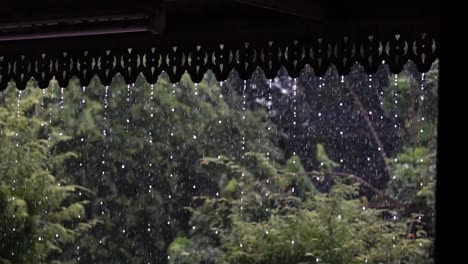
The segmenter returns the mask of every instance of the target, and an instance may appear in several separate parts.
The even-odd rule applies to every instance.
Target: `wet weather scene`
[[[306,65],[297,79],[289,77],[286,69],[281,68],[275,78],[267,79],[259,67],[248,80],[243,80],[234,69],[226,81],[219,82],[209,70],[200,83],[194,83],[186,72],[178,83],[172,83],[163,71],[155,84],[149,84],[142,74],[133,84],[127,84],[119,74],[105,87],[96,75],[87,86],[82,86],[78,78],[72,78],[67,87],[61,87],[54,78],[46,89],[39,88],[36,80],[31,79],[25,90],[19,90],[13,81],[0,94],[0,264],[61,263],[275,264],[324,263],[331,264],[380,263],[426,264],[434,262],[436,165],[439,68],[436,60],[428,72],[422,74],[410,60],[400,74],[393,74],[384,62],[374,75],[367,75],[362,66],[356,63],[347,76],[340,76],[332,65],[323,77],[315,76],[313,68]]]

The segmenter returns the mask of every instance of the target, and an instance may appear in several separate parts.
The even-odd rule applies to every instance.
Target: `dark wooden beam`
[[[68,0],[44,0],[39,2],[35,1],[11,1],[8,8],[0,9],[0,36],[7,40],[0,43],[0,51],[19,49],[39,45],[45,47],[82,45],[111,46],[127,46],[150,45],[144,43],[190,43],[231,42],[242,41],[300,39],[314,35],[322,35],[330,38],[373,34],[377,36],[397,33],[426,32],[437,36],[441,30],[437,3],[441,0],[411,1],[407,3],[401,0],[370,4],[360,1],[345,2],[336,0],[321,1],[315,0],[195,0],[103,0],[99,1],[91,0],[72,1]],[[129,33],[98,36],[65,37],[65,36],[98,34],[98,28],[104,28],[103,32],[128,32]],[[22,36],[27,39],[27,33],[34,37],[54,37],[52,41],[29,40],[24,43],[18,40]],[[130,33],[132,27],[148,27],[148,32]],[[142,18],[133,20],[128,18],[137,14]],[[57,35],[52,34],[57,29]]]
[[[234,0],[235,2],[267,9],[277,12],[314,20],[319,21],[320,19],[320,0],[291,0],[287,1],[267,0]]]

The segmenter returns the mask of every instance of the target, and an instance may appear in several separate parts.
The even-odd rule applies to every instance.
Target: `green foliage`
[[[339,167],[339,164],[333,161],[329,158],[323,145],[324,144],[317,144],[316,157],[317,161],[320,163],[320,167],[321,167],[326,170],[330,170],[334,168]]]
[[[176,245],[183,244],[183,250],[170,250],[171,263],[241,263],[314,263],[318,260],[322,263],[362,263],[366,260],[370,263],[427,263],[431,260],[429,252],[432,242],[426,238],[406,239],[406,219],[388,220],[383,217],[386,210],[366,208],[359,199],[359,184],[352,183],[352,179],[343,179],[341,183],[337,183],[326,193],[307,191],[303,198],[297,195],[303,186],[298,186],[294,192],[283,192],[282,181],[291,182],[296,176],[291,173],[302,167],[294,157],[283,166],[279,165],[274,166],[276,175],[256,175],[260,168],[265,167],[266,158],[258,162],[245,161],[238,164],[224,160],[224,172],[229,175],[240,174],[239,182],[244,184],[235,199],[215,197],[197,197],[202,202],[200,206],[192,209],[191,223],[194,227],[189,240],[178,241]],[[251,152],[248,156],[261,159],[262,155]],[[215,173],[221,173],[218,167]]]
[[[91,222],[86,221],[85,208],[86,201],[75,194],[79,192],[89,192],[86,188],[75,185],[68,185],[51,174],[51,169],[48,165],[54,163],[59,164],[74,156],[73,152],[61,155],[51,155],[50,151],[55,145],[59,144],[64,137],[45,139],[42,133],[44,129],[53,130],[48,126],[43,127],[46,122],[38,117],[29,117],[30,110],[38,103],[39,91],[35,91],[30,94],[25,94],[26,98],[19,107],[12,102],[14,88],[10,88],[0,96],[0,122],[1,126],[0,133],[0,234],[0,260],[5,263],[35,263],[48,261],[51,254],[61,253],[64,245],[72,243],[82,233],[92,227]]]
[[[384,90],[382,107],[385,115],[397,121],[402,148],[384,164],[391,178],[385,189],[373,196],[362,196],[364,179],[345,173],[346,169],[331,159],[324,145],[317,142],[297,142],[316,145],[315,157],[292,156],[284,159],[276,138],[287,139],[281,130],[277,131],[266,111],[257,105],[250,105],[244,110],[243,98],[236,91],[235,78],[221,89],[213,74],[207,74],[203,82],[195,85],[186,74],[177,85],[172,85],[164,74],[153,87],[140,77],[134,85],[126,85],[120,76],[108,87],[103,87],[96,77],[84,91],[76,79],[61,91],[54,82],[44,93],[32,83],[21,95],[20,111],[17,117],[17,91],[11,87],[0,94],[0,257],[0,263],[165,263],[317,263],[396,263],[431,263],[434,203],[438,70],[437,62],[426,76],[425,89],[420,89],[420,77],[410,65],[399,77],[398,85],[391,84]],[[336,104],[337,99],[347,102],[341,86],[326,84],[332,92],[324,94],[322,104]],[[298,112],[305,116],[317,111],[318,103],[300,102]],[[318,171],[312,171],[300,162],[316,158]],[[326,179],[326,193],[321,191]],[[283,99],[286,106],[291,98]],[[402,203],[391,203],[392,198]]]
[[[403,143],[405,144],[429,146],[434,144],[437,123],[438,107],[438,78],[439,64],[437,60],[432,66],[430,71],[423,76],[418,72],[415,64],[407,64],[403,72],[399,74],[397,80],[392,77],[390,81],[390,85],[382,92],[382,108],[386,116],[392,119],[398,124],[399,133],[403,136]]]
[[[240,158],[243,153],[238,143],[246,136],[246,149],[254,149],[269,152],[272,158],[278,158],[281,154],[271,143],[274,133],[274,126],[267,124],[265,110],[239,111],[242,101],[240,96],[232,93],[227,101],[212,74],[208,74],[204,81],[195,86],[186,74],[177,85],[171,84],[166,76],[161,76],[153,88],[140,77],[134,85],[126,85],[118,76],[106,90],[96,77],[84,91],[76,79],[71,81],[69,86],[63,89],[58,88],[55,82],[45,91],[29,88],[22,94],[21,105],[28,109],[28,120],[41,119],[38,130],[50,159],[42,162],[63,183],[85,186],[90,192],[80,190],[89,203],[80,203],[81,207],[73,206],[64,211],[64,216],[71,216],[77,210],[94,220],[92,226],[81,224],[74,226],[82,230],[91,228],[72,245],[62,248],[63,252],[54,256],[64,261],[79,258],[83,262],[127,263],[131,258],[131,263],[142,263],[150,260],[158,262],[166,261],[168,247],[175,237],[187,235],[189,231],[189,214],[183,207],[192,205],[192,197],[201,193],[214,193],[217,187],[211,176],[199,169],[198,163],[204,156]],[[11,109],[4,113],[12,116],[16,94],[9,91],[5,95],[11,99]],[[236,194],[236,180],[230,182],[230,189]],[[257,124],[262,124],[265,129],[258,129]],[[271,173],[266,166],[263,173]],[[266,130],[267,126],[273,127],[271,131]],[[109,107],[103,107],[106,100]],[[56,214],[54,220],[60,220]],[[68,201],[71,197],[63,197]]]

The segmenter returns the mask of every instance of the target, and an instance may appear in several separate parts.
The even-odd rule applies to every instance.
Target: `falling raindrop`
[[[296,103],[297,97],[297,78],[294,78],[293,81],[293,87],[292,85],[293,93],[293,101],[292,105],[293,111],[293,117],[292,136],[292,141],[294,142],[290,143],[294,146],[294,154],[296,151],[295,141],[296,135],[297,128],[296,130],[297,120],[297,111],[296,113],[297,107]],[[295,161],[292,162],[295,163]]]
[[[60,98],[59,105],[62,110],[64,107],[64,89],[65,88],[61,87],[60,92]]]
[[[130,97],[131,96],[130,92],[131,94],[130,85],[129,83],[127,86],[127,99],[126,97],[127,102],[130,102]]]
[[[108,92],[109,86],[106,86],[105,88],[104,103],[104,120],[107,120],[107,116],[108,100]]]
[[[20,106],[22,91],[20,90],[18,91],[17,102],[17,118],[21,117],[20,116],[20,112],[21,106]],[[20,132],[18,128],[18,131],[15,132],[16,140],[16,147],[19,147],[20,139]]]
[[[242,93],[241,95],[243,99],[242,104],[243,108],[241,109],[243,110],[242,119],[245,120],[246,108],[245,109],[246,103],[246,95],[245,95],[247,87],[247,82],[248,81],[244,80],[242,91]],[[246,134],[245,125],[242,126],[242,131],[243,137],[241,143],[241,149],[244,150],[245,150],[245,144],[246,138],[245,140]],[[244,157],[244,156],[245,155],[241,156]]]
[[[244,80],[242,89],[241,93],[242,99],[243,97],[242,103],[243,121],[245,121],[246,108],[246,96],[247,82],[248,81]],[[246,140],[247,135],[246,134],[246,130],[245,128],[246,126],[244,122],[242,125],[242,134],[243,136],[241,142],[242,155],[241,158],[244,159],[247,152],[246,147]],[[243,190],[241,190],[241,201],[243,204],[243,194],[244,194]],[[241,212],[243,210],[243,206],[241,204],[240,208]],[[242,172],[241,177],[244,177],[244,173],[243,174]],[[242,243],[241,246],[242,248]]]
[[[128,103],[128,107],[130,110],[132,106],[130,100],[131,102],[131,88],[130,90],[131,85],[129,83],[127,86],[127,97],[126,99]],[[128,119],[126,119],[125,125],[125,129],[126,133],[128,133],[130,124],[130,120]]]
[[[367,80],[369,89],[370,88],[372,88],[372,75],[368,75],[368,79]]]
[[[420,88],[423,92],[425,89],[425,73],[421,73]]]
[[[17,101],[17,118],[19,118],[20,114],[21,107],[20,109],[21,96],[23,91],[19,90],[18,92]]]
[[[150,84],[152,85],[149,87],[151,87],[150,92],[151,90],[150,97],[150,117],[154,117],[154,84]]]

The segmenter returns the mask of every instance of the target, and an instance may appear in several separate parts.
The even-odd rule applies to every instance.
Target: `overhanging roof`
[[[206,70],[211,69],[219,80],[225,80],[229,72],[235,68],[243,79],[248,79],[256,67],[261,67],[269,79],[275,76],[279,67],[284,66],[292,77],[297,76],[304,65],[310,64],[318,75],[323,75],[330,64],[334,64],[340,74],[346,75],[354,63],[360,62],[369,74],[373,74],[384,59],[392,72],[399,73],[407,60],[413,60],[422,72],[426,72],[439,53],[439,0],[413,1],[394,0],[386,2],[370,3],[366,1],[270,0],[105,0],[98,1],[45,0],[41,1],[12,1],[7,9],[0,9],[0,91],[13,79],[22,90],[30,78],[38,80],[40,87],[46,87],[52,77],[56,77],[61,86],[66,86],[71,76],[76,74],[84,85],[97,73],[103,84],[108,84],[116,73],[122,74],[127,82],[134,82],[138,74],[143,73],[150,83],[156,82],[159,72],[166,71],[173,82],[177,82],[186,70],[195,82],[199,82]]]

